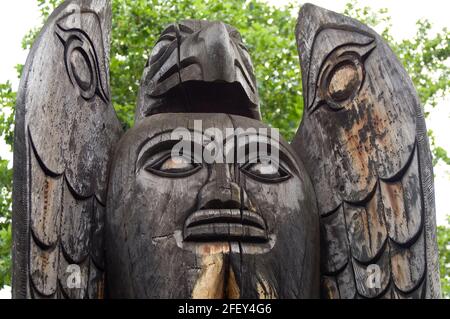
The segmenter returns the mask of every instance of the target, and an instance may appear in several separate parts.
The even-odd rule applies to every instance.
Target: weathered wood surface
[[[279,148],[281,165],[276,173],[266,173],[258,166],[239,163],[196,163],[168,157],[176,142],[169,132],[180,127],[194,129],[194,120],[202,120],[204,129],[216,126],[224,133],[229,128],[261,128],[257,89],[250,58],[236,29],[221,22],[188,20],[168,26],[156,44],[144,71],[138,101],[135,126],[118,142],[122,132],[110,102],[108,59],[111,22],[111,4],[104,0],[91,1],[73,0],[66,2],[52,14],[30,52],[21,81],[16,112],[13,203],[13,296],[17,298],[98,298],[104,295],[104,269],[108,270],[107,297],[172,298],[317,298],[321,289],[324,298],[432,298],[440,296],[431,158],[422,111],[410,79],[390,49],[374,31],[351,19],[311,5],[304,5],[300,13],[296,33],[302,69],[305,105],[304,119],[291,146],[282,140]],[[116,146],[116,154],[110,170],[109,161]],[[74,289],[74,271],[80,280]]]
[[[253,128],[266,127],[261,122],[244,117],[224,114],[177,113],[151,115],[128,131],[120,142],[113,162],[107,201],[106,245],[109,297],[146,298],[317,298],[319,294],[319,229],[317,208],[311,183],[303,167],[288,143],[280,141],[280,160],[284,170],[281,178],[266,175],[242,163],[202,163],[197,167],[186,165],[186,170],[170,172],[173,163],[168,155],[177,140],[171,137],[172,130],[181,127],[194,130],[194,120],[202,120],[203,129],[214,127],[220,129],[224,137],[227,128]]]
[[[314,185],[320,214],[322,294],[324,298],[435,298],[440,296],[440,290],[431,157],[423,114],[417,95],[410,79],[399,61],[383,39],[372,30],[357,21],[312,5],[303,5],[299,16],[296,33],[303,77],[305,109],[302,122],[292,145],[302,159]],[[379,285],[370,285],[367,281],[379,277]],[[369,276],[378,270],[374,277]]]
[[[14,156],[13,225],[13,298],[97,298],[103,295],[104,268],[103,251],[103,224],[106,196],[109,157],[122,131],[110,102],[109,83],[109,41],[111,25],[111,7],[108,1],[73,1],[65,2],[51,15],[33,46],[23,71],[16,108],[16,116]],[[79,269],[80,281],[70,275],[77,275]]]

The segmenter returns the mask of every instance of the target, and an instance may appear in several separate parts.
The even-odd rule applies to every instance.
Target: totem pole
[[[304,115],[294,140],[290,144],[261,122],[257,85],[250,57],[237,29],[221,22],[186,20],[169,25],[161,34],[144,68],[133,127],[124,133],[112,106],[109,79],[109,48],[111,29],[111,4],[105,0],[67,0],[49,18],[33,46],[24,69],[17,100],[14,157],[13,226],[13,298],[435,298],[440,296],[432,166],[423,113],[410,78],[387,44],[374,31],[355,20],[308,4],[301,7],[296,32],[304,89]],[[226,147],[212,162],[200,156],[214,142]],[[180,128],[194,137],[180,149],[195,148],[201,152],[178,152]],[[265,160],[276,153],[277,163]],[[214,138],[207,134],[209,128],[215,128]]]

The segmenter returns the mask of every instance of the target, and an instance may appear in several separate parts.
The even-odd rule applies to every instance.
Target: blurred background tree
[[[300,121],[303,110],[303,102],[300,70],[294,35],[295,24],[299,5],[294,2],[281,6],[274,6],[262,0],[226,0],[222,1],[194,0],[122,0],[113,2],[113,20],[110,67],[111,75],[112,100],[117,113],[125,129],[133,125],[134,112],[140,78],[148,56],[158,36],[167,24],[182,19],[197,19],[220,20],[236,27],[241,33],[245,43],[251,54],[258,83],[262,115],[265,122],[276,128],[289,140],[293,137]],[[396,41],[390,33],[391,20],[387,9],[375,11],[368,7],[360,7],[356,1],[352,1],[347,4],[343,13],[382,31],[382,36],[387,40],[402,62],[413,80],[423,105],[434,107],[439,99],[449,93],[450,83],[448,61],[450,53],[450,33],[445,29],[431,37],[431,23],[425,20],[418,21],[416,35],[411,39]],[[11,213],[11,193],[12,173],[7,161],[0,159],[0,287],[10,283]],[[2,110],[0,117],[0,135],[12,149],[13,122],[15,99],[15,94],[9,82],[0,85],[0,103]],[[450,237],[450,228],[441,226],[438,230],[441,265],[441,276],[445,295],[450,297],[450,253],[447,248]],[[433,133],[429,131],[435,163],[442,161],[450,165],[450,160],[446,151],[434,142]],[[61,0],[37,0],[41,11],[42,24]],[[23,48],[29,50],[42,25],[30,31],[23,40]],[[22,66],[18,65],[17,69],[20,77]]]

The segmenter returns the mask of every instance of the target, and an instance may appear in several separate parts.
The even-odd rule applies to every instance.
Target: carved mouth
[[[247,210],[231,209],[208,209],[196,211],[186,219],[184,229],[184,241],[208,242],[213,241],[237,241],[244,242],[263,243],[268,241],[268,237],[264,220],[261,216],[253,212]]]

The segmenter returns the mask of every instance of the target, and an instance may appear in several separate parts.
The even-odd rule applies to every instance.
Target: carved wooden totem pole
[[[109,41],[111,30],[111,6],[106,0],[68,0],[51,15],[31,51],[23,71],[16,111],[13,210],[13,297],[18,298],[411,298],[435,298],[440,296],[432,166],[423,113],[409,77],[386,43],[371,29],[352,19],[308,4],[301,7],[296,32],[303,78],[305,108],[303,120],[291,145],[281,138],[276,149],[280,165],[274,166],[263,161],[261,148],[251,154],[250,138],[241,151],[256,160],[248,163],[195,160],[182,154],[175,158],[172,152],[179,142],[172,134],[180,127],[191,133],[213,127],[224,133],[229,127],[235,130],[221,142],[237,141],[247,129],[268,129],[261,121],[256,81],[249,54],[235,28],[220,22],[189,20],[169,25],[160,36],[145,67],[136,108],[135,126],[124,134],[112,107],[109,83]],[[208,147],[202,139],[190,143],[202,149]],[[234,148],[232,158],[240,152]]]

